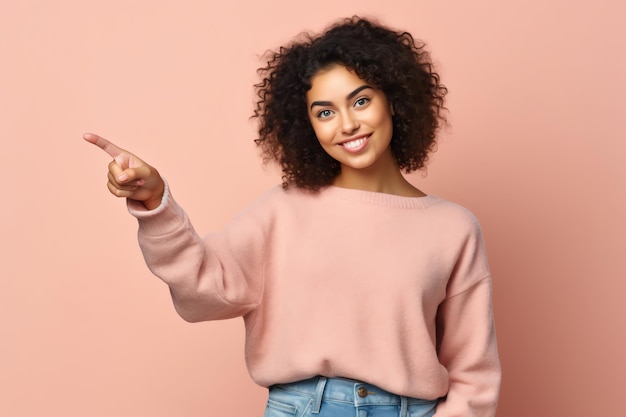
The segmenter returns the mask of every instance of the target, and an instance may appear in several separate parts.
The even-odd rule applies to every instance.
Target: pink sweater
[[[491,280],[479,225],[468,210],[434,196],[416,198],[347,189],[331,186],[316,194],[276,186],[219,232],[201,238],[167,188],[161,207],[148,212],[140,203],[129,201],[130,212],[139,219],[139,242],[149,268],[169,285],[176,310],[188,322],[243,317],[246,330],[246,360],[252,379],[263,386],[306,379],[316,375],[344,377],[369,382],[396,394],[426,399],[445,397],[438,405],[436,417],[494,416],[499,389],[500,371],[491,306]]]

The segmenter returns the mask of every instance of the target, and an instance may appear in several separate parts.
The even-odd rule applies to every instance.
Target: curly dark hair
[[[391,148],[400,170],[409,172],[423,168],[430,152],[435,148],[437,131],[446,122],[444,100],[447,90],[436,73],[424,43],[416,40],[407,32],[397,32],[370,20],[355,16],[336,23],[320,35],[302,34],[288,45],[266,53],[267,65],[256,71],[263,80],[254,86],[259,99],[252,117],[259,119],[259,138],[254,140],[260,148],[265,161],[275,161],[282,167],[284,187],[290,184],[313,191],[331,183],[341,170],[340,164],[326,153],[318,141],[307,114],[306,93],[311,87],[311,78],[319,71],[335,64],[340,64],[355,72],[359,77],[382,91],[394,108]]]

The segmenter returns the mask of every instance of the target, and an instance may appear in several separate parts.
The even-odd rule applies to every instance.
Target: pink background
[[[244,367],[241,320],[188,325],[174,314],[166,287],[146,270],[135,240],[135,221],[126,212],[123,201],[112,198],[104,186],[108,156],[80,139],[84,131],[95,131],[153,162],[169,180],[177,197],[202,233],[218,227],[280,179],[275,169],[261,167],[253,142],[254,125],[250,120],[259,55],[304,30],[319,30],[335,18],[356,14],[379,17],[388,24],[407,29],[428,43],[450,93],[451,128],[444,132],[426,175],[411,176],[417,187],[468,206],[482,222],[494,277],[495,306],[504,375],[499,416],[624,416],[625,335],[626,173],[625,165],[626,30],[623,25],[626,8],[621,0],[570,1],[518,0],[506,1],[292,1],[83,1],[0,1],[0,120],[2,200],[0,207],[0,417],[52,416],[261,416],[266,392],[251,383]]]

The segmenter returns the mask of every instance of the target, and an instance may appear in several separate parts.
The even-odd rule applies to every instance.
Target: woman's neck
[[[332,184],[337,187],[390,194],[411,197],[423,197],[427,195],[408,182],[401,172],[395,161],[393,159],[391,163],[381,164],[365,169],[356,169],[345,166],[341,166],[341,172],[334,180]]]

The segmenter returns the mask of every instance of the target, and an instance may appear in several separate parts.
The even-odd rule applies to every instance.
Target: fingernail
[[[118,176],[118,181],[121,181],[122,182],[127,180],[128,179],[128,175],[126,173],[122,173],[122,174]]]

